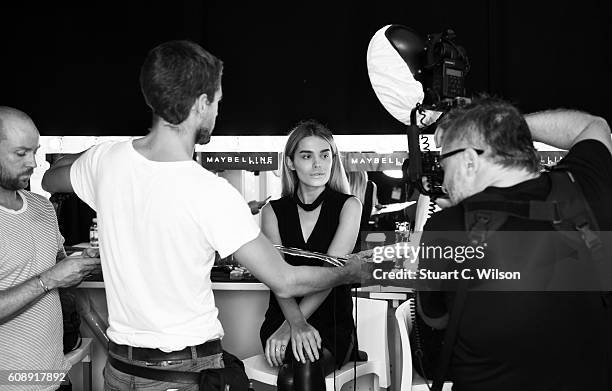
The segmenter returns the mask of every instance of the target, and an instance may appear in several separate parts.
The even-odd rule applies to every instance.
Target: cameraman
[[[580,112],[567,110],[547,111],[523,116],[515,107],[503,101],[485,97],[448,113],[435,138],[441,146],[440,163],[444,170],[444,187],[449,199],[438,202],[444,209],[430,218],[424,228],[423,245],[431,243],[437,231],[466,231],[464,219],[464,200],[477,194],[494,199],[521,201],[545,201],[552,188],[548,172],[541,174],[533,140],[570,150],[562,161],[580,186],[590,207],[594,212],[601,231],[612,231],[612,146],[609,126],[604,119]],[[610,390],[610,316],[601,292],[473,292],[468,292],[462,313],[447,375],[454,384],[453,390]],[[433,328],[446,328],[453,305],[454,293],[440,291],[423,292],[419,293],[418,310],[424,321]],[[544,223],[510,216],[499,231],[536,231]],[[511,259],[528,259],[532,250],[529,246],[516,246],[510,250],[519,257]],[[555,247],[545,250],[554,265]],[[503,254],[509,254],[506,248],[488,248]]]

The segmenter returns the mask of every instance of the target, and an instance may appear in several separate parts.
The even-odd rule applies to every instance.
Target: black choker
[[[298,196],[297,191],[297,187],[296,189],[293,197],[295,201],[303,210],[308,211],[312,211],[318,207],[327,197],[328,192],[328,188],[326,186],[325,188],[321,193],[315,200],[315,201],[310,204],[306,204],[301,201]]]

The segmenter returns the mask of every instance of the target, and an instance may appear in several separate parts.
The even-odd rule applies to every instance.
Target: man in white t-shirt
[[[213,296],[210,277],[216,251],[224,258],[231,254],[280,297],[300,296],[337,285],[361,281],[361,265],[352,261],[340,268],[293,267],[284,262],[278,252],[260,232],[244,199],[230,184],[201,167],[192,158],[196,143],[205,144],[210,140],[222,94],[221,84],[222,62],[193,42],[173,41],[159,45],[149,53],[142,67],[140,78],[142,92],[153,113],[153,125],[148,136],[131,141],[106,143],[95,146],[78,157],[62,159],[44,175],[43,186],[48,192],[73,191],[97,212],[102,262],[109,312],[110,364],[104,369],[107,388],[119,389],[160,387],[177,388],[189,383],[189,379],[177,377],[160,385],[156,378],[160,368],[194,372],[202,369],[223,367],[219,339],[224,335]]]
[[[21,380],[23,376],[55,372],[56,379],[63,376],[69,367],[63,356],[63,336],[62,311],[57,288],[76,285],[88,274],[99,268],[100,258],[66,258],[56,216],[52,205],[46,198],[25,190],[36,165],[35,155],[39,145],[39,133],[31,119],[24,112],[8,107],[0,107],[0,390],[52,390],[59,387],[59,383],[42,379],[28,383]]]

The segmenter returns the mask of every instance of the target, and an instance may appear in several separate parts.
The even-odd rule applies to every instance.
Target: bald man
[[[63,248],[63,239],[59,231],[56,215],[51,204],[46,198],[25,190],[36,165],[35,155],[39,145],[39,132],[30,118],[24,113],[16,109],[0,106],[0,390],[54,390],[60,385],[47,382],[25,385],[8,377],[13,370],[15,375],[22,371],[48,372],[54,370],[66,372],[69,368],[63,354],[63,331],[61,306],[57,288],[76,285],[87,275],[99,268],[100,258],[67,258]]]

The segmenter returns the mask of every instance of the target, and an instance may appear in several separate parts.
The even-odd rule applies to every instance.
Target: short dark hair
[[[189,116],[189,112],[195,101],[202,93],[206,94],[209,102],[213,101],[215,94],[221,85],[222,61],[209,53],[196,43],[189,41],[184,40],[164,42],[149,52],[141,68],[140,79],[141,89],[147,104],[152,110],[154,115],[158,116],[170,123],[176,125],[182,122]]]
[[[452,126],[452,125],[458,118],[462,116],[464,111],[463,107],[457,107],[445,113],[440,117],[436,123],[436,127],[445,130]]]
[[[533,172],[539,171],[540,167],[530,130],[523,115],[514,105],[501,99],[487,96],[482,96],[474,99],[468,106],[454,109],[445,116],[449,117],[444,122],[443,143],[451,143],[459,141],[463,141],[474,147],[488,147],[492,158],[499,164],[506,167],[521,167]]]

